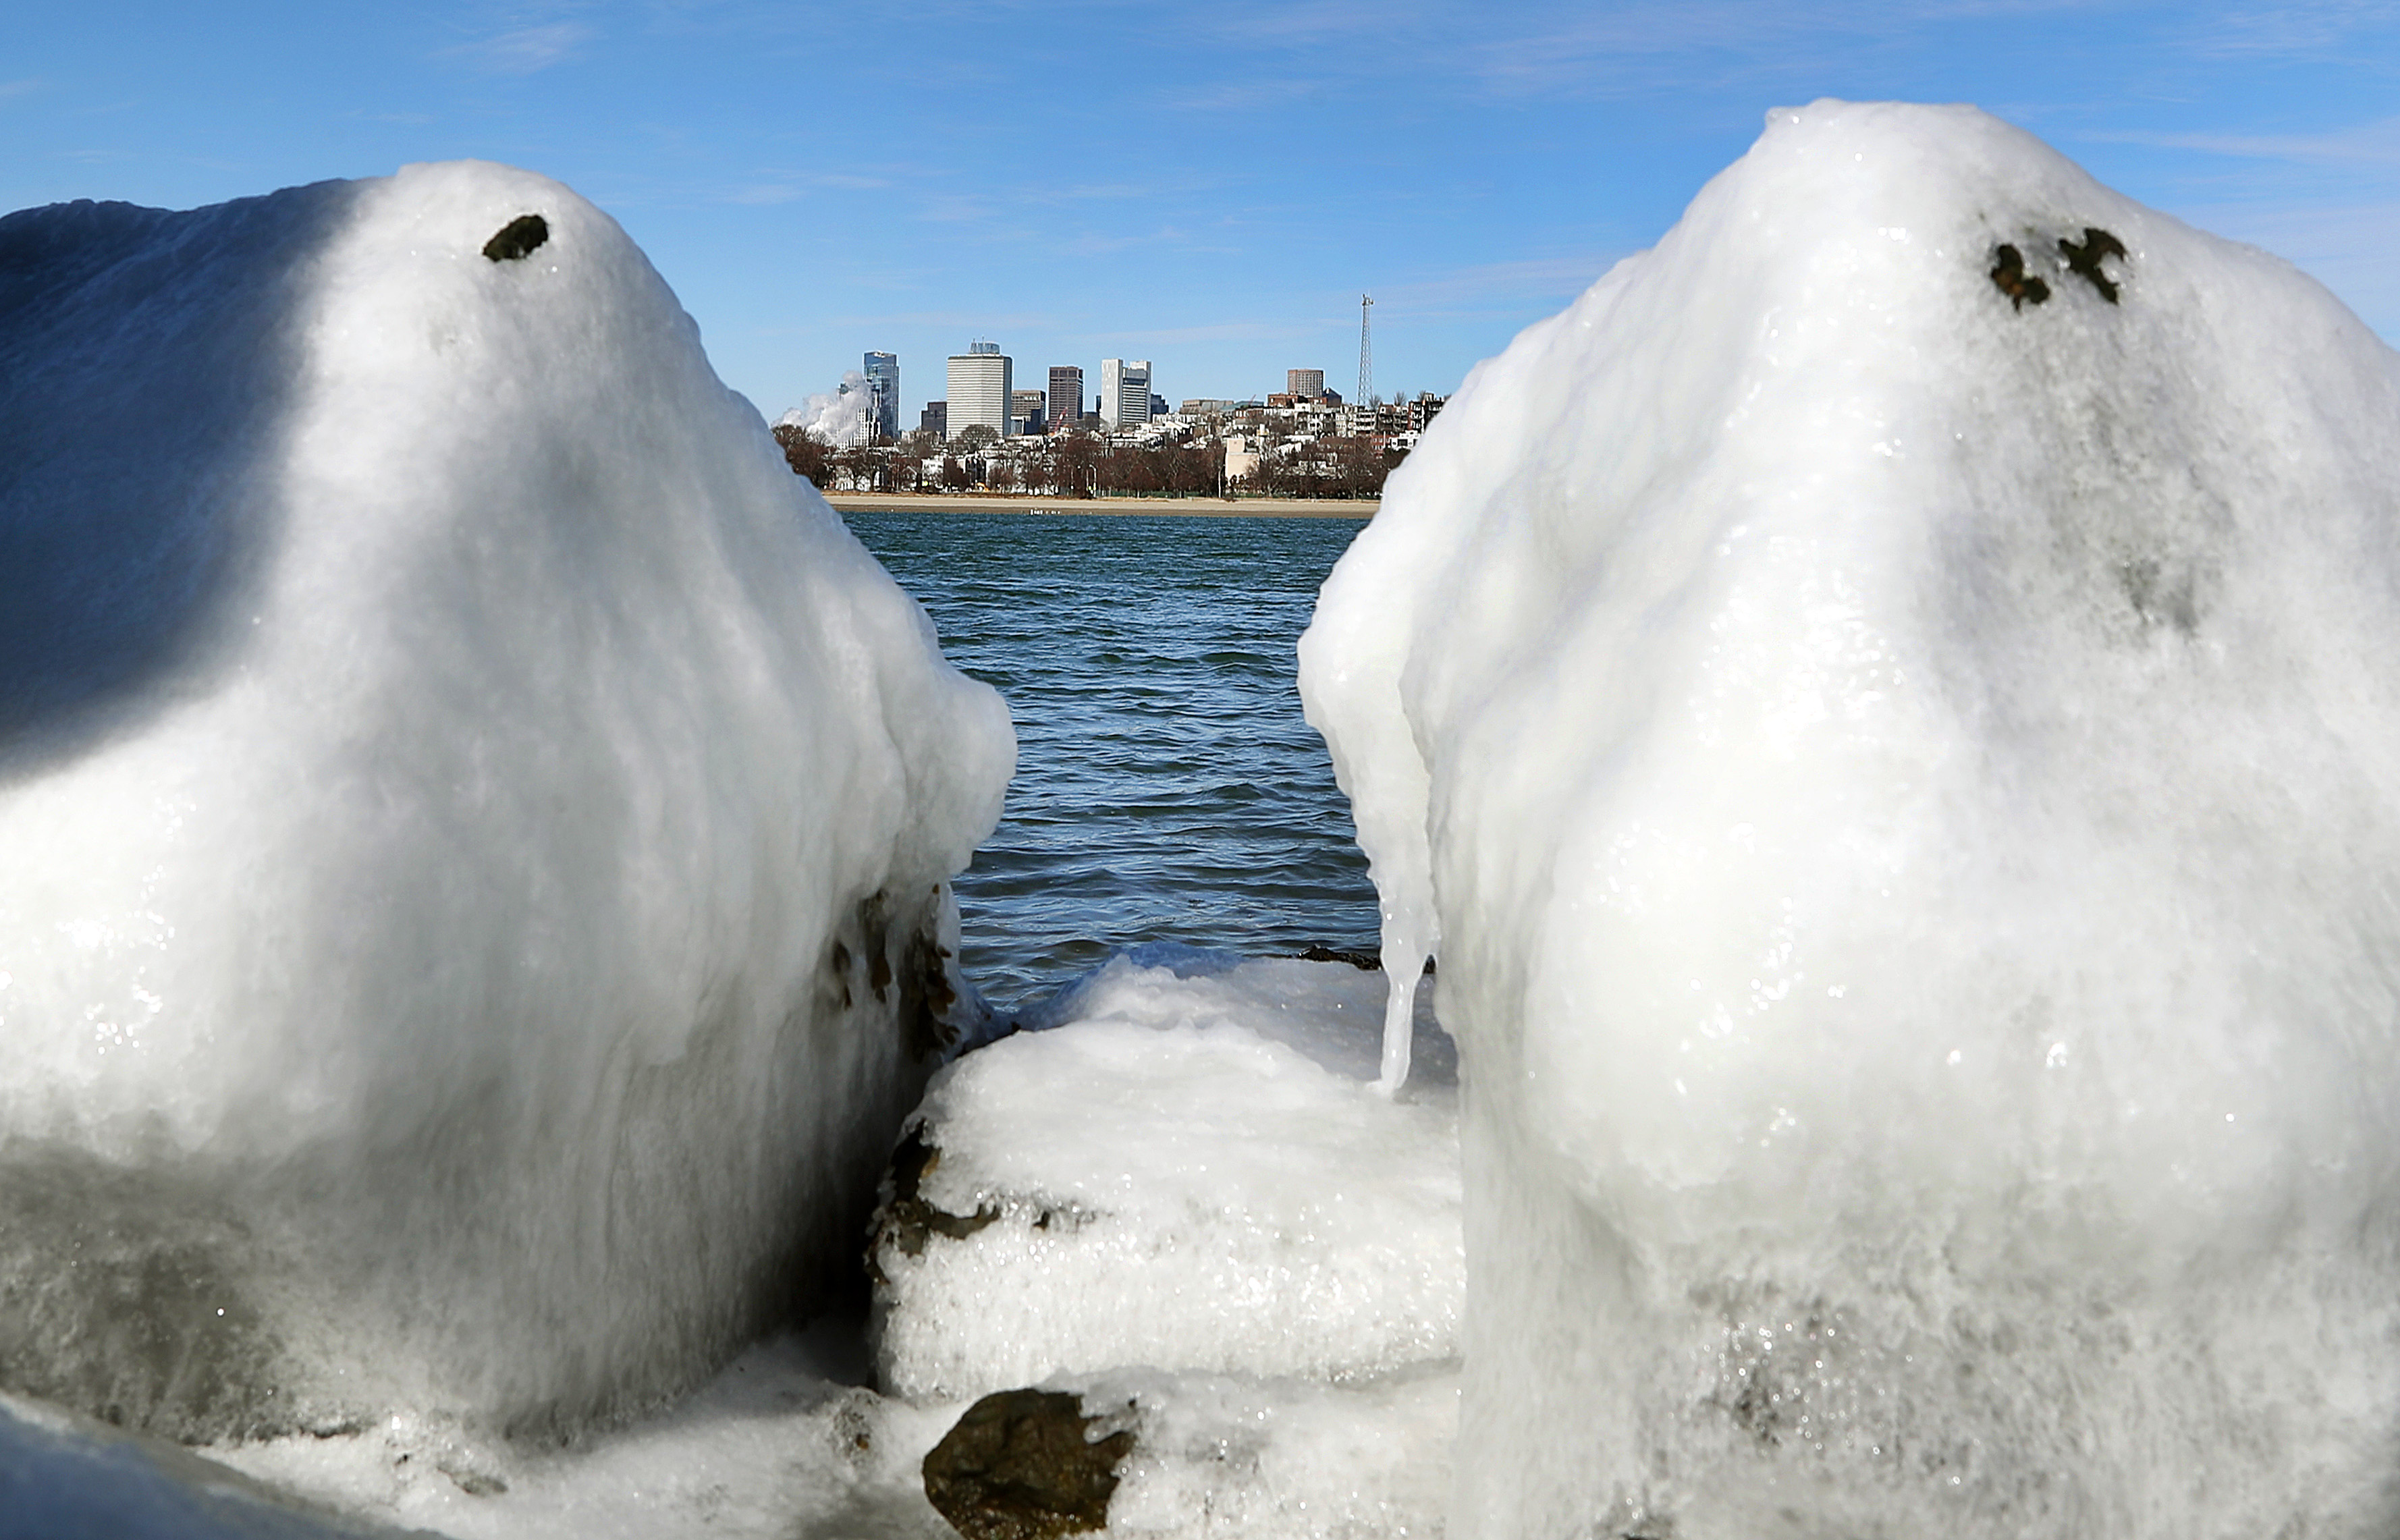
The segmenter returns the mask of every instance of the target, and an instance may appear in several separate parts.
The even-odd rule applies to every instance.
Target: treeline
[[[826,491],[954,492],[979,489],[1069,497],[1122,496],[1216,496],[1228,489],[1224,481],[1225,447],[1220,439],[1134,444],[1078,431],[1055,438],[1002,442],[987,429],[972,428],[954,443],[945,445],[924,433],[910,433],[893,444],[832,448],[798,427],[778,426],[773,432],[792,470]],[[1374,497],[1405,454],[1363,438],[1334,438],[1280,443],[1262,453],[1253,472],[1232,485],[1234,492],[1289,497]]]

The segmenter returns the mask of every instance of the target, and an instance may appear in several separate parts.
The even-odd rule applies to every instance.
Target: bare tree
[[[832,484],[832,475],[828,447],[805,428],[789,424],[777,426],[771,430],[791,470],[823,489]]]

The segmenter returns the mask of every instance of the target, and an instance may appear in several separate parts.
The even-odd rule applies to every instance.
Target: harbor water
[[[949,660],[1005,696],[1016,724],[1019,754],[1002,824],[958,882],[967,971],[999,1009],[1016,1010],[1129,945],[1166,941],[1261,956],[1295,955],[1313,946],[1372,952],[1379,929],[1375,896],[1322,741],[1302,717],[1293,649],[1322,580],[1361,525],[1349,519],[1195,518],[877,511],[845,515],[853,532],[932,615]]]

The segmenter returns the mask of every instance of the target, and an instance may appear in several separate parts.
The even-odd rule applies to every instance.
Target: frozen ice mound
[[[1152,965],[1121,956],[1066,996],[1065,1024],[1011,1036],[957,1060],[935,1078],[896,1158],[874,1239],[877,1373],[885,1391],[910,1399],[964,1400],[1061,1375],[1133,1369],[1356,1383],[1455,1358],[1464,1279],[1460,1235],[1456,1080],[1440,1073],[1446,1043],[1426,1016],[1432,1070],[1399,1102],[1374,1093],[1384,992],[1380,977],[1340,963],[1259,960],[1220,969]]]
[[[1829,103],[1775,113],[1753,150],[1704,188],[1675,229],[1470,376],[1327,583],[1302,649],[1302,693],[1334,756],[1387,908],[1436,916],[1442,1009],[1473,1090],[1463,1132],[1469,1291],[1456,1533],[1466,1535],[2378,1535],[2400,1531],[2400,1274],[2393,1128],[2400,1124],[2400,373],[2393,354],[2319,286],[2269,254],[2211,238],[2110,192],[2030,136],[1970,109]]]
[[[963,1011],[947,879],[994,825],[1014,747],[1003,705],[941,661],[929,622],[781,459],[757,413],[710,372],[692,321],[620,227],[564,186],[507,168],[461,162],[179,213],[79,203],[0,219],[0,545],[10,578],[0,617],[0,1381],[122,1422],[190,1438],[348,1425],[400,1406],[494,1428],[564,1427],[689,1386],[852,1260],[877,1170]]]

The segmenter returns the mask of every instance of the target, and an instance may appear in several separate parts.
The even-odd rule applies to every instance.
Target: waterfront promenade
[[[826,500],[839,512],[893,510],[969,512],[1124,516],[1315,518],[1365,520],[1374,514],[1379,502],[1370,499],[1343,500],[1137,497],[1103,497],[1085,498],[1038,495],[851,493],[825,493]]]

